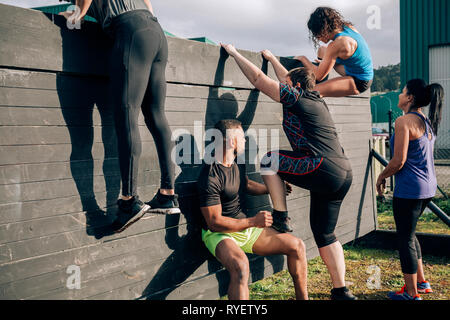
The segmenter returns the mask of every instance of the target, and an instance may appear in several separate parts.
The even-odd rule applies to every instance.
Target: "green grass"
[[[404,283],[399,260],[398,253],[394,251],[364,248],[364,247],[344,245],[347,272],[346,281],[347,285],[360,300],[385,300],[389,291],[400,289]],[[290,275],[286,270],[250,285],[250,300],[291,300],[295,299],[294,287]],[[423,260],[426,277],[430,282],[435,293],[422,296],[424,300],[450,300],[450,260],[444,257],[424,256]],[[329,300],[332,284],[326,267],[321,259],[317,257],[308,261],[308,288],[309,298],[313,300]],[[369,266],[378,266],[381,271],[381,289],[368,289],[367,281],[371,275],[367,271]]]
[[[404,284],[403,276],[401,272],[399,257],[397,251],[374,249],[358,246],[344,245],[346,264],[346,284],[360,300],[386,300],[388,291],[399,290]],[[423,300],[450,300],[450,260],[444,257],[424,256],[423,258],[425,275],[434,290],[433,294],[422,295]],[[291,300],[295,299],[294,287],[289,273],[285,270],[263,280],[256,282],[249,287],[251,300]],[[308,261],[308,288],[309,298],[313,300],[329,300],[332,284],[326,267],[319,256]],[[445,234],[450,234],[450,228],[432,213],[424,213],[419,220],[417,232]],[[392,210],[392,200],[384,202],[378,202],[378,217],[379,229],[396,230]],[[367,281],[371,275],[367,271],[370,266],[378,266],[381,271],[381,289],[368,289]],[[433,200],[443,211],[450,215],[450,200],[438,198]]]
[[[416,230],[416,232],[430,233],[437,234],[443,234],[450,235],[450,228],[437,217],[434,213],[430,212],[424,212],[419,219]],[[395,225],[392,208],[392,196],[387,195],[386,200],[384,201],[377,200],[378,222],[378,229],[383,230],[396,230]],[[439,207],[448,215],[450,215],[450,199],[436,198],[432,201]]]

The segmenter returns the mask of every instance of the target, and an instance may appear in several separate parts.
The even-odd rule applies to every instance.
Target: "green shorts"
[[[254,244],[257,240],[261,234],[264,229],[262,228],[252,227],[239,232],[227,233],[213,232],[202,229],[202,239],[209,251],[215,256],[215,251],[217,246],[222,240],[227,239],[231,239],[246,253],[253,253],[252,249]]]

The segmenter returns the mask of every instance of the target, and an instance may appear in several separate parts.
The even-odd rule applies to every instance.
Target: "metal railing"
[[[428,205],[427,207],[443,221],[446,225],[450,227],[450,217],[441,209],[434,203],[431,201]],[[372,149],[371,154],[371,156],[375,158],[377,160],[385,167],[388,165],[388,161],[376,151]]]

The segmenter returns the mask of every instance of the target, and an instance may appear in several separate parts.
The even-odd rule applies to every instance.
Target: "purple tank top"
[[[395,185],[394,196],[399,198],[412,199],[426,199],[434,197],[437,189],[437,183],[435,171],[433,154],[434,148],[434,143],[436,139],[428,119],[424,118],[421,114],[414,112],[409,112],[417,115],[424,121],[426,128],[424,135],[417,139],[409,142],[407,159],[403,167],[395,176]],[[394,154],[394,150],[395,132],[390,141],[391,156]],[[432,139],[427,138],[430,134]]]

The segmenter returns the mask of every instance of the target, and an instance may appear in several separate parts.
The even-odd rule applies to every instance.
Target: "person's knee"
[[[141,143],[140,138],[135,138],[129,147],[130,148],[129,151],[132,158],[137,159],[141,156],[142,151],[142,147]]]
[[[322,248],[332,244],[336,242],[338,240],[337,239],[334,232],[330,233],[327,233],[319,231],[314,232],[313,230],[313,234],[318,248]]]
[[[300,259],[306,255],[306,247],[304,243],[301,239],[297,238],[295,238],[289,245],[287,254],[291,256],[293,256],[298,259]]]
[[[249,262],[246,256],[244,257],[237,257],[233,259],[228,270],[232,279],[232,280],[236,281],[240,283],[248,283],[249,275]]]
[[[409,256],[402,256],[401,254],[400,259],[402,272],[405,274],[416,274],[418,269],[418,264],[417,257]]]
[[[350,94],[353,95],[359,95],[362,93],[357,89],[353,89],[352,93]]]

